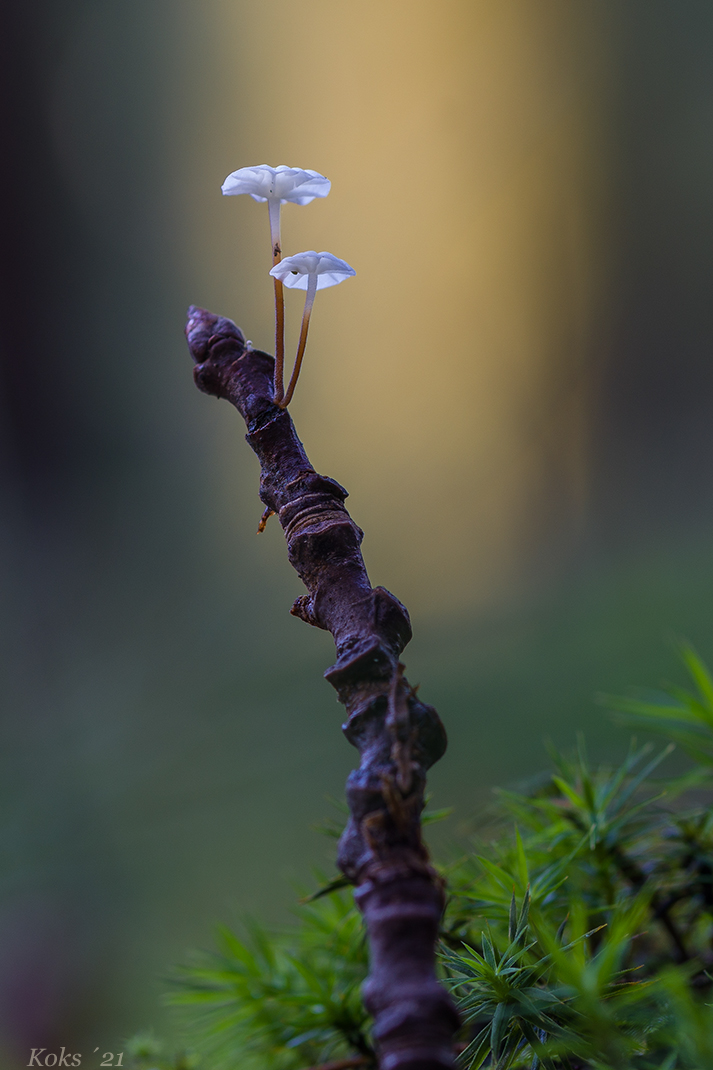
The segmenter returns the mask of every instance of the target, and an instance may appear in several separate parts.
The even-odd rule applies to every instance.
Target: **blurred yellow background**
[[[272,350],[265,209],[211,197],[223,173],[252,160],[315,167],[333,180],[328,200],[284,211],[285,250],[330,249],[358,267],[356,281],[319,300],[303,383],[294,405],[295,417],[319,465],[331,467],[349,487],[368,535],[365,550],[374,572],[424,610],[498,601],[518,568],[543,504],[543,486],[556,479],[561,506],[558,523],[576,528],[587,498],[587,389],[594,322],[601,311],[606,254],[599,237],[607,162],[601,127],[602,93],[607,87],[599,14],[558,3],[315,2],[304,6],[280,0],[274,5],[203,4],[211,80],[196,88],[211,115],[199,130],[191,160],[190,235],[185,254],[200,265],[203,290],[237,317],[257,344]],[[584,41],[589,54],[583,66],[574,60]],[[291,317],[296,334],[299,300],[293,297]]]

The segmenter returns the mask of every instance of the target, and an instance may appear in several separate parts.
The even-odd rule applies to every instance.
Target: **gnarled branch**
[[[294,603],[291,613],[332,633],[338,659],[325,674],[348,711],[344,733],[361,754],[361,763],[346,781],[351,816],[339,845],[338,866],[356,887],[355,897],[365,919],[370,945],[370,974],[364,987],[364,1001],[373,1018],[381,1070],[442,1070],[453,1067],[453,1035],[458,1025],[456,1010],[435,976],[435,944],[444,904],[443,884],[429,862],[420,827],[427,769],[444,754],[446,733],[434,708],[421,702],[405,679],[399,657],[412,635],[408,613],[398,599],[382,587],[371,588],[360,550],[362,533],[343,506],[348,491],[312,468],[288,413],[273,403],[273,357],[247,347],[242,333],[231,321],[192,306],[186,330],[197,386],[204,392],[230,401],[242,415],[248,428],[247,440],[261,463],[260,497],[266,508],[276,514],[284,530],[289,559],[309,592]]]

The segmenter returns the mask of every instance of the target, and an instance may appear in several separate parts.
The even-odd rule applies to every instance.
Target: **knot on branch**
[[[362,707],[364,698],[387,693],[399,656],[412,637],[412,632],[409,614],[399,599],[386,589],[380,586],[369,590],[364,596],[350,606],[345,628],[337,643],[338,661],[325,672],[325,678],[337,689],[340,700],[353,712],[350,716],[349,725]],[[349,732],[345,730],[348,739],[353,742]]]
[[[447,747],[447,739],[444,726],[435,708],[420,701],[402,676],[403,684],[410,691],[404,700],[406,708],[400,722],[394,723],[393,712],[389,702],[392,692],[391,686],[376,698],[354,708],[343,729],[345,736],[360,752],[364,761],[389,765],[394,764],[394,744],[401,741],[396,733],[407,733],[408,751],[411,761],[427,769],[442,757]]]
[[[437,884],[437,879],[428,862],[428,854],[421,837],[420,816],[423,809],[426,770],[444,754],[447,742],[445,730],[434,708],[419,701],[403,676],[403,667],[399,664],[394,671],[392,680],[380,685],[381,693],[367,697],[353,711],[343,730],[347,738],[361,752],[360,766],[348,776],[346,792],[351,817],[339,843],[338,867],[359,886],[378,872],[380,880],[419,874]]]

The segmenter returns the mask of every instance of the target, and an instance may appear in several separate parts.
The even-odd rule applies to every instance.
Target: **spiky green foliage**
[[[444,870],[451,891],[442,929],[441,970],[463,1016],[459,1061],[464,1070],[481,1067],[559,1070],[713,1070],[713,820],[709,796],[713,763],[713,683],[698,658],[688,649],[685,658],[696,692],[673,689],[654,700],[617,699],[616,708],[681,745],[695,762],[686,776],[661,777],[660,765],[672,747],[632,746],[619,767],[591,766],[582,739],[573,755],[552,754],[555,769],[530,793],[499,792],[495,834]],[[223,930],[220,951],[183,970],[171,1000],[180,1010],[192,1046],[206,1070],[299,1070],[331,1063],[372,1068],[376,1065],[359,988],[368,968],[360,919],[337,880],[320,888],[313,901],[301,906],[298,926],[292,932],[271,936],[254,926],[245,941]]]
[[[681,649],[681,656],[689,672],[695,690],[690,691],[673,685],[646,696],[640,695],[628,697],[604,697],[603,701],[622,714],[621,720],[630,724],[640,724],[648,731],[657,731],[681,746],[693,759],[698,767],[693,771],[702,781],[713,774],[713,681],[705,666],[692,648],[684,645]]]
[[[536,1060],[548,1067],[577,1058],[594,1067],[626,1067],[642,1047],[642,1036],[650,1029],[650,1015],[659,1013],[649,985],[629,981],[625,960],[630,948],[632,932],[637,929],[647,906],[643,899],[613,912],[612,923],[581,932],[587,921],[587,910],[581,900],[557,932],[551,930],[543,916],[529,918],[529,897],[527,892],[519,912],[513,892],[507,938],[508,946],[501,954],[492,932],[481,934],[482,953],[468,946],[459,951],[447,950],[443,953],[449,984],[458,1001],[466,1025],[475,1035],[461,1055],[461,1064],[477,1069],[489,1058],[490,1065],[502,1068],[530,1065]],[[598,934],[597,951],[587,942]]]
[[[294,930],[280,935],[269,934],[258,925],[249,924],[247,939],[242,940],[225,927],[219,932],[220,953],[197,957],[194,963],[180,971],[169,1001],[179,1010],[194,1043],[206,1059],[206,1064],[219,1070],[264,1070],[293,1070],[321,1062],[358,1055],[373,1063],[373,1051],[369,1038],[367,1018],[360,996],[360,986],[366,974],[367,962],[364,933],[350,894],[341,892],[302,906],[299,911],[300,923]]]

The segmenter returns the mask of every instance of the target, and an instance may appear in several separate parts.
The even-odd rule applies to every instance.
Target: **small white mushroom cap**
[[[285,258],[270,271],[270,275],[281,280],[286,288],[307,290],[309,275],[317,275],[317,290],[335,285],[356,274],[355,270],[346,262],[327,252],[306,251]]]
[[[326,197],[330,191],[331,182],[318,172],[308,169],[292,168],[282,164],[275,168],[265,164],[242,168],[230,174],[221,187],[224,195],[248,194],[258,202],[273,201],[306,205],[317,197]]]

